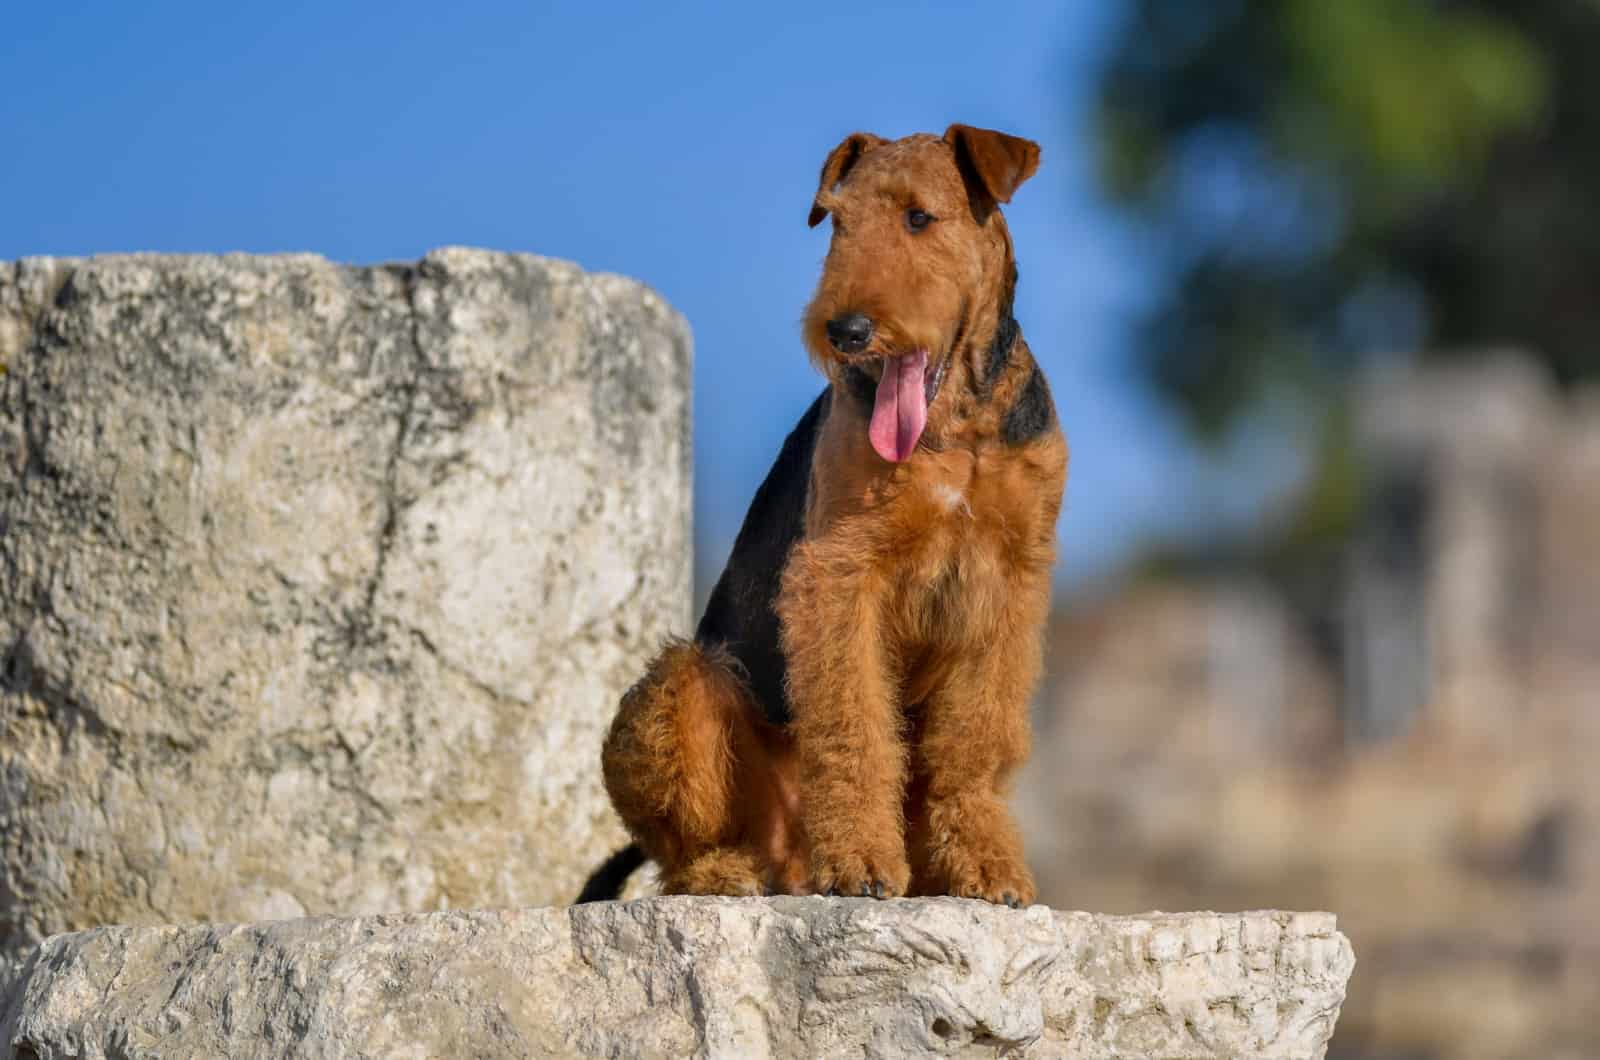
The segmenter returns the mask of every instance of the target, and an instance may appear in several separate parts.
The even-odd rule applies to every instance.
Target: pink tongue
[[[926,424],[927,410],[924,381],[927,358],[926,350],[901,356],[885,358],[883,373],[876,392],[875,403],[869,427],[869,438],[876,452],[888,462],[902,462],[910,457]]]

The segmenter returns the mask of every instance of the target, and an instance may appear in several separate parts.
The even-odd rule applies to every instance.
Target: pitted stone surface
[[[32,955],[0,1016],[0,1045],[39,1059],[112,1055],[758,1057],[1069,1056],[1086,1060],[1117,1057],[1322,1057],[1355,960],[1331,915],[1270,912],[1109,917],[1036,908],[1019,911],[963,900],[658,898],[571,908],[295,921],[250,925],[102,929],[50,939]]]
[[[620,695],[665,635],[686,632],[689,618],[690,341],[683,320],[654,293],[634,282],[535,257],[449,248],[413,264],[354,269],[309,256],[132,256],[0,263],[0,974],[45,935],[101,924],[235,920],[564,902],[622,837],[598,782],[598,741]]]

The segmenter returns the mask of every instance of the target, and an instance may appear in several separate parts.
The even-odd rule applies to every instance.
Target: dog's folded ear
[[[969,198],[975,218],[982,224],[997,204],[1009,202],[1016,190],[1037,171],[1040,154],[1038,143],[992,130],[980,129],[960,124],[951,124],[943,138],[954,150],[958,167],[967,186]]]
[[[886,142],[883,138],[870,133],[856,132],[847,137],[830,152],[823,165],[820,173],[818,189],[809,214],[808,226],[815,227],[826,217],[829,211],[825,203],[827,197],[846,177],[850,170],[867,150]]]

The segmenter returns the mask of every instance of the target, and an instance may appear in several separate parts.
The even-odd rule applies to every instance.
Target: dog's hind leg
[[[752,724],[749,694],[724,653],[691,642],[673,641],[657,656],[642,679],[625,694],[606,740],[602,758],[605,783],[613,804],[645,853],[659,864],[664,893],[741,895],[762,893],[766,872],[758,850],[748,845],[736,799],[743,747],[750,743],[743,731]]]

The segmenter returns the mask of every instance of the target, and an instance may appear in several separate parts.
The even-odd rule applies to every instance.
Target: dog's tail
[[[609,857],[588,879],[574,904],[612,900],[619,898],[628,877],[646,861],[645,855],[638,843],[631,843]]]

